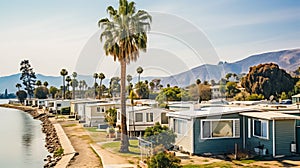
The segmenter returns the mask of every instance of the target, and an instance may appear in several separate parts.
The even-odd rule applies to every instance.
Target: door
[[[297,126],[296,129],[296,143],[297,153],[300,153],[300,126]]]

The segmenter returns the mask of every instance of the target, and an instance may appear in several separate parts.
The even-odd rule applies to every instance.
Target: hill
[[[206,80],[209,81],[212,79],[218,81],[223,77],[229,72],[238,74],[245,73],[249,72],[249,67],[259,64],[264,63],[268,63],[272,62],[278,64],[280,68],[284,69],[289,72],[296,70],[300,65],[300,49],[295,49],[291,50],[284,50],[273,52],[269,52],[250,56],[242,60],[231,63],[221,62],[216,65],[209,64],[205,64],[194,68],[188,71],[171,76],[167,77],[158,77],[161,79],[161,83],[165,86],[168,84],[181,86],[187,86],[193,83],[195,83],[196,79],[200,79],[202,81]],[[20,79],[19,81],[20,74],[15,74],[8,76],[0,77],[0,93],[4,92],[5,89],[8,89],[8,92],[16,92],[17,88],[15,87],[16,83],[21,83]],[[62,80],[61,76],[46,76],[41,74],[37,74],[37,79],[43,81],[41,82],[47,81],[49,84],[49,86],[54,86],[58,87],[62,84]],[[79,75],[77,79],[80,80],[85,80],[89,86],[92,86],[94,79],[90,76],[83,75]],[[154,77],[144,77],[140,80],[146,80],[151,81]],[[103,83],[108,86],[109,80],[110,79],[105,79]],[[138,81],[135,77],[132,81]]]

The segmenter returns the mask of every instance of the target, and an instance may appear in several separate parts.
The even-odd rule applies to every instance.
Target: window
[[[146,121],[149,122],[153,122],[153,113],[146,113]]]
[[[143,113],[136,113],[135,116],[135,122],[143,122]]]
[[[178,119],[174,119],[174,132],[178,134],[185,134],[187,131],[187,122],[186,120]]]
[[[101,112],[101,107],[97,107],[97,112]]]
[[[161,124],[168,124],[168,116],[167,118],[166,113],[161,113]]]
[[[240,137],[240,123],[239,119],[222,119],[218,120],[202,120],[202,131],[201,129],[202,135],[202,139],[206,139],[223,138],[235,138]]]
[[[267,120],[263,120],[253,119],[253,136],[257,137],[262,138],[268,139],[269,138],[268,135],[268,122]]]

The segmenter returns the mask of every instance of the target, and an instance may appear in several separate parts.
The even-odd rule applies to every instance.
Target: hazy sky
[[[284,49],[299,48],[300,44],[300,1],[294,0],[217,0],[213,1],[191,0],[136,0],[136,7],[150,12],[153,17],[153,25],[149,37],[149,46],[148,53],[141,55],[139,61],[128,66],[128,72],[136,76],[135,69],[140,65],[144,67],[144,76],[161,75],[168,75],[181,72],[205,63],[217,64],[219,60],[233,62],[254,54]],[[83,74],[91,74],[95,72],[104,72],[109,77],[118,74],[118,64],[113,62],[111,57],[104,56],[102,45],[99,41],[99,29],[97,25],[98,20],[107,16],[105,8],[109,5],[117,6],[117,0],[26,0],[0,0],[0,50],[1,60],[0,76],[10,75],[19,72],[19,63],[24,59],[29,59],[36,73],[57,76],[62,68],[66,68],[70,73],[74,71]]]

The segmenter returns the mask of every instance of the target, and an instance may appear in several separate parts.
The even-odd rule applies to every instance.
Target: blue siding
[[[276,145],[275,150],[276,148],[275,154],[278,155],[292,155],[291,150],[291,143],[294,142],[295,142],[295,120],[277,120],[279,121],[275,121],[275,143]]]
[[[267,139],[260,138],[258,137],[254,137],[253,134],[253,118],[251,118],[251,136],[249,139],[248,134],[248,117],[245,117],[245,132],[246,130],[245,139],[245,144],[246,150],[251,152],[254,153],[254,148],[259,147],[257,146],[263,145],[267,150],[267,154],[273,154],[273,135],[272,131],[273,127],[272,121],[269,121],[269,138]]]
[[[235,145],[236,144],[237,144],[239,149],[243,148],[242,147],[242,138],[243,134],[242,123],[242,117],[237,114],[232,114],[228,115],[218,116],[216,119],[240,119],[240,137],[238,138],[232,138],[212,139],[201,139],[201,120],[204,119],[214,119],[214,118],[211,117],[207,118],[201,118],[195,119],[194,126],[194,153],[197,154],[209,153],[216,154],[230,153],[234,153]]]

